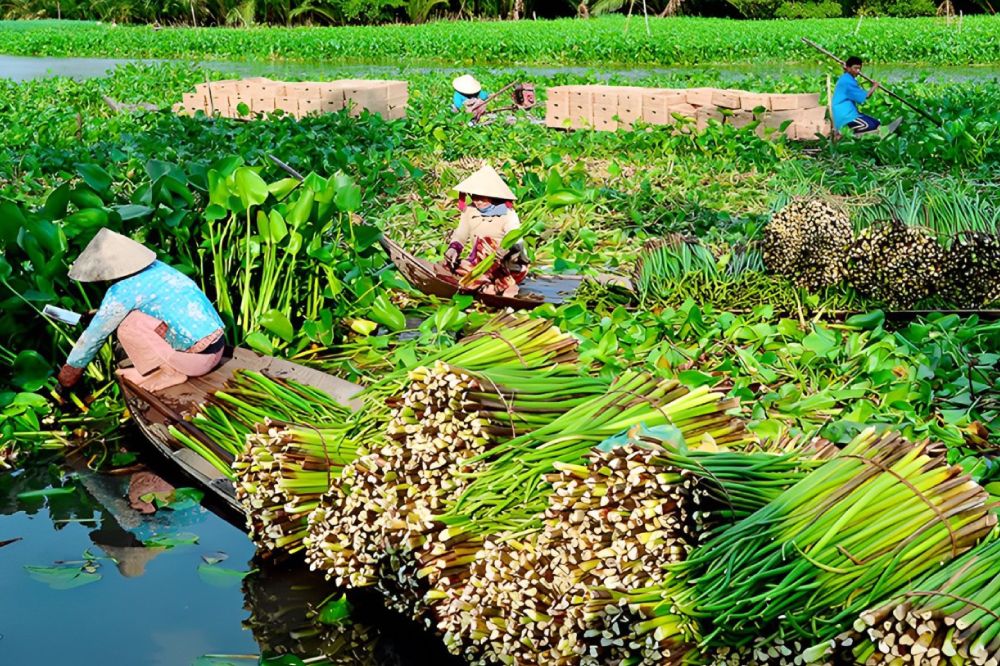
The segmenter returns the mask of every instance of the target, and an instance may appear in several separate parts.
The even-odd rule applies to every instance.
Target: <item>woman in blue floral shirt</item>
[[[76,343],[59,375],[59,383],[66,387],[72,387],[108,337],[114,332],[134,367],[120,370],[119,374],[147,390],[155,391],[182,383],[190,377],[207,374],[218,365],[224,348],[223,322],[208,298],[191,279],[169,266],[157,260],[154,252],[133,240],[105,228],[100,230],[70,268],[69,277],[82,282],[112,281],[95,316]]]

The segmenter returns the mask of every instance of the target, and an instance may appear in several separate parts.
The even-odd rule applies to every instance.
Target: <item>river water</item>
[[[48,462],[35,462],[20,471],[0,473],[0,656],[0,665],[50,664],[120,666],[247,666],[259,663],[293,665],[300,661],[261,661],[261,656],[294,655],[304,660],[326,654],[337,664],[412,666],[420,664],[455,664],[438,639],[385,612],[372,596],[355,598],[352,619],[336,626],[321,627],[306,617],[337,591],[297,561],[280,565],[255,560],[254,548],[242,530],[189,498],[173,496],[172,506],[145,515],[132,505],[147,509],[148,492],[160,492],[160,498],[170,499],[163,481],[147,471],[116,475],[91,472],[82,459],[54,458]]]
[[[429,62],[409,61],[405,67],[392,63],[262,61],[181,61],[124,59],[33,57],[0,55],[0,77],[20,81],[50,76],[61,76],[82,79],[104,76],[117,66],[131,63],[190,62],[207,69],[243,76],[266,76],[272,78],[325,78],[348,75],[359,77],[405,77],[406,73],[437,73],[451,75],[466,70]],[[822,77],[830,70],[816,63],[755,63],[746,65],[731,64],[665,67],[615,67],[543,66],[485,67],[494,74],[519,74],[542,77],[564,74],[588,76],[596,80],[603,80],[613,77],[640,79],[648,76],[706,72],[718,74],[723,80],[737,80],[753,75],[779,76],[790,75]],[[919,78],[936,81],[1000,80],[1000,65],[944,67],[940,66],[874,63],[867,66],[866,74],[885,82]]]

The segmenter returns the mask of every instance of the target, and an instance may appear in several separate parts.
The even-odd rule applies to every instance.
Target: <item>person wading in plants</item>
[[[466,111],[471,112],[476,105],[488,99],[488,94],[483,90],[481,85],[475,78],[470,75],[462,75],[453,80],[453,89],[452,112]]]
[[[865,91],[857,81],[862,69],[863,62],[859,57],[850,56],[845,63],[844,72],[837,81],[833,94],[832,103],[833,123],[839,132],[848,127],[857,135],[874,131],[881,125],[880,121],[870,116],[859,112],[858,105],[866,102],[870,96],[876,92],[880,86],[879,82],[874,82],[870,90]],[[887,133],[894,131],[902,119],[892,122]]]
[[[75,385],[108,336],[117,330],[117,338],[134,367],[119,370],[119,374],[146,390],[155,391],[185,382],[188,378],[205,375],[217,366],[222,356],[224,344],[224,324],[207,297],[192,280],[175,269],[157,260],[154,252],[136,241],[102,227],[69,269],[69,277],[80,282],[107,282],[111,283],[94,317],[76,343],[59,373],[58,382],[67,389]]]
[[[519,218],[513,208],[515,195],[492,167],[486,165],[454,188],[459,194],[458,205],[461,215],[458,227],[451,236],[444,258],[444,264],[452,273],[460,278],[464,277],[481,261],[499,252],[503,253],[485,273],[469,283],[468,287],[488,294],[517,295],[518,285],[527,276],[528,262],[521,240],[505,252],[501,248],[501,242],[506,234],[520,227]],[[461,257],[468,250],[467,257]]]

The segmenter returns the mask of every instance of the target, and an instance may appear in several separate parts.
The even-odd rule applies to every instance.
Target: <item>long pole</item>
[[[913,104],[899,95],[880,85],[880,89],[886,94],[902,103],[937,125],[939,127],[943,125],[943,121],[925,110]],[[808,45],[838,62],[841,66],[846,67],[846,63],[834,54],[806,38],[802,38],[802,41]],[[858,75],[869,83],[874,84],[874,80],[862,73]]]

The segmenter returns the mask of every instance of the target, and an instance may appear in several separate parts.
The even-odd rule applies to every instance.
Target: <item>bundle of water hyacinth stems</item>
[[[770,645],[810,644],[831,639],[864,609],[907,588],[908,582],[971,548],[994,528],[997,519],[989,512],[988,493],[926,443],[913,445],[892,432],[880,436],[870,429],[860,434],[839,454],[752,515],[721,531],[671,569],[671,577],[663,585],[622,595],[628,610],[643,621],[616,626],[608,635],[631,642],[646,657],[668,662],[692,645],[751,649],[763,639]],[[801,663],[801,654],[774,663]]]
[[[343,484],[332,489],[311,516],[306,561],[340,585],[360,587],[375,583],[381,560],[392,555],[392,543],[400,542],[434,510],[444,494],[453,491],[462,474],[465,459],[483,450],[491,441],[551,419],[538,400],[552,399],[549,411],[563,409],[559,403],[593,391],[597,381],[581,375],[575,364],[577,341],[542,320],[506,315],[493,328],[465,339],[447,353],[430,359],[409,373],[409,389],[390,402],[393,410],[385,441],[360,458],[344,472]],[[400,602],[410,603],[420,594],[401,595]]]
[[[326,393],[314,387],[292,380],[275,377],[259,372],[242,369],[237,371],[222,390],[211,395],[188,420],[219,448],[235,457],[243,451],[247,436],[256,431],[257,425],[270,421],[278,421],[317,424],[342,422],[350,411]],[[201,441],[175,426],[171,426],[170,433],[181,443],[197,452],[230,478],[234,476],[230,463],[217,455]]]
[[[542,529],[525,534],[505,533],[487,538],[467,584],[451,598],[440,626],[450,650],[482,664],[512,656],[522,663],[575,663],[581,659],[605,664],[613,655],[599,641],[587,641],[591,615],[601,612],[599,604],[607,596],[589,597],[586,587],[596,585],[622,590],[645,587],[659,580],[663,565],[680,560],[713,527],[749,514],[788,488],[820,462],[796,453],[783,455],[707,450],[688,450],[670,429],[641,429],[641,434],[610,450],[592,450],[587,465],[555,464],[559,472],[545,479],[553,486]]]
[[[888,601],[862,613],[854,624],[853,629],[831,642],[839,661],[868,665],[903,663],[920,663],[930,666],[954,664],[994,664],[1000,660],[1000,541],[994,540],[983,544],[912,584],[909,589]],[[830,650],[820,649],[823,657]]]

